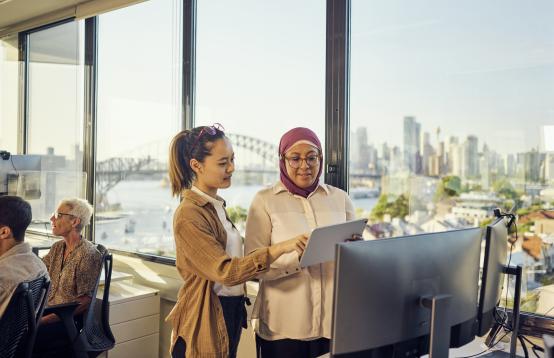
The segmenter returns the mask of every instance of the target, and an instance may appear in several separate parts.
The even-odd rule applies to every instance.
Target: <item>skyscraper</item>
[[[545,159],[545,165],[544,163],[545,171],[544,178],[547,183],[551,183],[554,182],[554,153],[547,153]]]
[[[448,173],[459,176],[461,175],[461,160],[459,157],[459,148],[458,144],[459,142],[457,137],[452,136],[449,138],[448,149],[447,162],[446,164]]]
[[[541,176],[540,174],[540,170],[542,159],[542,155],[535,149],[533,149],[529,152],[524,153],[524,166],[525,180],[529,182],[538,182]]]
[[[449,166],[451,174],[457,176],[462,177],[463,173],[463,146],[455,142],[450,144],[449,155]]]
[[[423,138],[422,159],[422,173],[425,175],[438,175],[438,160],[432,164],[433,159],[435,151],[430,142],[430,135],[428,132],[424,132]],[[433,166],[434,170],[431,170],[431,166]],[[433,172],[433,174],[430,173]]]
[[[481,186],[483,190],[489,190],[490,184],[491,184],[490,161],[490,157],[488,151],[484,151],[482,155],[481,155],[479,159],[480,175],[480,180]]]
[[[478,137],[471,135],[469,135],[464,143],[463,168],[463,177],[468,178],[474,178],[479,176],[479,167],[478,144]]]
[[[516,158],[514,154],[508,154],[506,158],[506,175],[509,177],[515,177],[516,175],[517,169],[517,165]]]
[[[447,156],[445,148],[445,144],[444,141],[441,141],[438,146],[437,156],[438,158],[438,174],[440,175],[444,175],[448,174],[448,169]]]
[[[386,142],[382,144],[382,157],[385,162],[389,162],[391,159],[391,149]]]
[[[415,119],[415,117],[407,116],[404,119],[403,133],[404,155],[404,162],[408,170],[413,173],[418,174],[421,172],[421,158],[420,149],[421,137],[420,133],[421,129],[421,125]]]
[[[360,170],[364,171],[368,171],[368,166],[370,163],[370,152],[368,144],[367,127],[358,127],[355,134],[356,142],[357,147],[353,149],[357,152],[357,162],[355,167]]]

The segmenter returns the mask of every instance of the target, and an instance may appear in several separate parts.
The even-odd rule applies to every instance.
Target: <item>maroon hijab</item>
[[[320,164],[316,179],[312,185],[307,188],[302,188],[296,185],[289,177],[287,173],[285,161],[283,159],[286,152],[296,143],[303,140],[313,143],[318,149],[321,155],[322,151],[322,147],[319,139],[313,131],[307,128],[301,127],[297,127],[290,130],[283,135],[280,141],[279,148],[279,153],[280,159],[279,163],[280,173],[280,179],[289,192],[306,198],[311,193],[317,188],[322,171],[322,164]]]

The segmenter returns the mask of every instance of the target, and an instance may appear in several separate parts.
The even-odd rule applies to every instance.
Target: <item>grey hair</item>
[[[79,198],[62,199],[57,207],[64,205],[68,206],[70,210],[68,214],[70,214],[80,219],[80,224],[76,228],[80,233],[85,226],[89,224],[93,213],[93,208],[86,200]]]

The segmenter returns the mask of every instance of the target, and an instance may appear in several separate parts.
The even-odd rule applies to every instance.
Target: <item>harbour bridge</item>
[[[107,193],[120,182],[131,177],[137,178],[144,177],[156,177],[167,179],[169,140],[157,140],[140,146],[119,156],[109,158],[98,162],[96,169],[96,188],[97,198],[102,201]],[[231,141],[234,147],[236,158],[235,182],[250,184],[256,184],[272,182],[278,178],[278,149],[276,145],[261,139],[240,134],[228,133],[226,135]],[[368,174],[352,173],[350,176],[354,183],[371,180],[379,184],[381,176]]]
[[[98,197],[102,197],[120,182],[130,177],[159,175],[166,176],[168,169],[167,159],[168,155],[169,140],[158,140],[141,146],[119,156],[106,159],[98,162],[96,168],[96,189]],[[278,175],[278,148],[273,144],[260,139],[240,134],[228,133],[226,135],[232,143],[235,149],[235,153],[240,152],[237,156],[236,175]]]

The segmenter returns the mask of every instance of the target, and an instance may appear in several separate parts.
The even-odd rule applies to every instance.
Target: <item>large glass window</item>
[[[174,256],[174,243],[172,233],[172,215],[179,202],[171,196],[168,183],[167,164],[169,140],[180,129],[181,41],[181,2],[177,0],[153,0],[99,16],[97,161],[96,170],[96,204],[95,241],[112,248],[158,255]]]
[[[83,149],[84,49],[84,21],[73,21],[40,31],[29,34],[29,106],[28,153],[50,156],[49,170],[61,170],[82,171]]]
[[[27,153],[41,156],[42,169],[43,173],[33,179],[39,182],[40,192],[30,196],[33,210],[34,227],[49,232],[49,217],[61,198],[77,196],[84,197],[84,184],[86,180],[83,171],[83,119],[84,89],[84,21],[72,21],[63,24],[30,33],[28,37],[29,60],[28,69],[28,137]]]
[[[5,37],[0,39],[0,150],[6,150],[12,153],[16,153],[17,149],[18,118],[19,94],[19,87],[18,83],[19,73],[18,48],[18,39],[17,35]]]
[[[278,178],[278,156],[277,149],[281,135],[293,127],[301,126],[312,128],[324,142],[325,130],[325,1],[313,0],[300,2],[291,0],[275,2],[244,0],[232,3],[221,1],[198,1],[196,85],[196,125],[210,125],[217,122],[223,125],[233,144],[236,157],[236,169],[231,187],[219,193],[226,199],[230,215],[239,228],[243,227],[250,202],[257,191],[266,185],[273,184]]]
[[[519,239],[515,245],[511,263],[525,265],[524,310],[550,315],[554,313],[554,299],[547,287],[554,282],[554,260],[554,148],[547,146],[552,143],[554,115],[551,104],[554,97],[554,49],[552,42],[554,27],[550,18],[554,8],[551,2],[541,1],[529,6],[516,1],[505,1],[502,5],[472,1],[457,4],[432,1],[425,6],[404,2],[352,0],[351,75],[351,122],[350,187],[359,215],[369,217],[371,224],[366,236],[376,238],[432,231],[440,231],[490,223],[494,207],[517,210]]]

